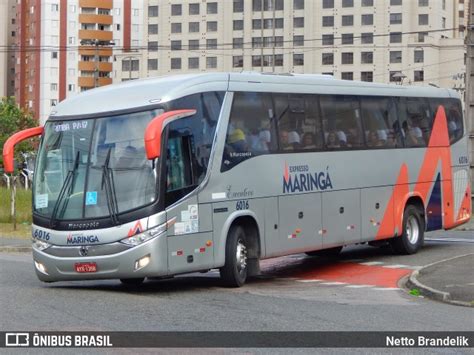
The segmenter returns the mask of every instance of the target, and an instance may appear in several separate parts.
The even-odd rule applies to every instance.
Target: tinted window
[[[323,144],[321,129],[321,121],[319,116],[318,99],[318,95],[278,94],[274,94],[275,114],[278,123],[279,137],[279,145],[280,151],[285,152],[300,150],[317,150],[322,148]]]
[[[376,97],[361,97],[361,115],[365,132],[366,143],[369,148],[385,148],[402,147],[402,136],[398,121],[397,111],[395,102],[392,98]]]
[[[276,136],[273,124],[273,107],[270,93],[259,93],[239,92],[234,94],[234,99],[231,112],[224,150],[224,156],[221,170],[226,171],[241,162],[255,156],[268,153],[276,150]]]
[[[463,126],[462,111],[461,102],[456,99],[429,99],[431,110],[433,123],[439,106],[443,104],[446,115],[448,132],[450,141],[451,144],[462,138],[463,134]]]
[[[431,132],[432,118],[432,111],[426,99],[422,98],[415,98],[409,97],[399,99],[399,117],[405,144],[406,147],[415,147],[426,146],[429,141]]]
[[[364,141],[361,128],[360,117],[359,102],[358,98],[354,96],[338,95],[322,95],[320,101],[325,141],[326,148],[330,150],[337,149],[358,149],[362,147]]]

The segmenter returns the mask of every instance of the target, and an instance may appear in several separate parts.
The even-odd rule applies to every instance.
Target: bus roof
[[[454,90],[431,87],[393,85],[355,81],[339,80],[328,75],[310,74],[276,74],[249,72],[240,73],[213,73],[191,74],[158,77],[136,80],[110,85],[87,91],[67,99],[58,104],[51,113],[51,117],[105,115],[115,112],[137,109],[142,107],[151,106],[195,93],[213,91],[245,91],[307,93],[359,95],[394,96],[438,97],[460,97]]]

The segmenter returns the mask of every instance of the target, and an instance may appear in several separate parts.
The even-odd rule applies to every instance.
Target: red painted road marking
[[[292,275],[303,280],[319,279],[320,280],[335,282],[342,282],[355,285],[372,285],[378,287],[396,288],[399,280],[413,271],[409,269],[390,269],[380,266],[370,266],[353,263],[333,263],[335,264],[323,265],[314,270],[305,272],[299,275]]]

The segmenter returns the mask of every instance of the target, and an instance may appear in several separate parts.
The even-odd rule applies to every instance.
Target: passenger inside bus
[[[281,150],[287,151],[289,150],[293,150],[294,148],[292,144],[290,144],[289,139],[289,134],[287,130],[280,130],[280,146]]]
[[[337,149],[341,147],[340,143],[335,132],[334,131],[330,131],[332,132],[329,132],[326,138],[326,145],[328,149]]]
[[[300,148],[300,138],[299,134],[295,131],[290,131],[288,134],[288,143],[292,146],[294,150],[296,150]]]
[[[303,135],[303,144],[302,148],[306,150],[315,149],[319,148],[316,144],[315,134],[308,132]]]

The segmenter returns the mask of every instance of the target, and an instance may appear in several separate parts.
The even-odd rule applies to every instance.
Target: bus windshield
[[[149,121],[164,111],[163,108],[144,112],[96,119],[73,120],[48,122],[45,126],[45,132],[39,156],[35,182],[34,210],[41,215],[53,219],[78,219],[111,216],[152,203],[156,198],[156,174],[151,161],[147,161],[144,145],[144,131]]]

